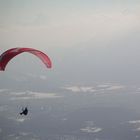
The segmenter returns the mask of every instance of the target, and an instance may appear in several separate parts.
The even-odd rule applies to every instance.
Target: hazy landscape
[[[140,17],[140,2],[137,0],[129,0],[125,1],[117,0],[95,1],[87,0],[39,0],[12,0],[0,0],[0,54],[8,49],[16,47],[28,47],[40,50],[47,54],[52,59],[52,69],[47,69],[41,61],[32,54],[24,53],[12,59],[7,66],[5,71],[0,71],[0,139],[3,140],[140,140],[140,63]],[[22,109],[27,106],[30,113],[26,116],[19,115]]]

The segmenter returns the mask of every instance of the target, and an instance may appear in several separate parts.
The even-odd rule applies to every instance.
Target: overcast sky
[[[55,70],[65,77],[66,75],[70,75],[68,71],[72,71],[73,73],[77,70],[76,76],[81,69],[81,73],[80,77],[84,74],[94,72],[102,77],[101,73],[108,73],[107,76],[117,75],[121,74],[121,77],[125,73],[127,78],[130,75],[136,73],[135,76],[136,77],[140,68],[138,63],[140,59],[140,54],[139,56],[140,48],[140,0],[69,0],[0,0],[0,44],[1,52],[10,48],[15,47],[31,47],[45,51],[53,59],[54,69]],[[87,80],[90,76],[87,76]]]
[[[37,48],[60,47],[76,47],[84,43],[89,43],[95,47],[94,44],[96,42],[100,42],[100,46],[106,42],[120,38],[131,34],[140,29],[140,9],[140,2],[137,0],[101,0],[46,0],[0,0],[0,19],[1,17],[0,25],[0,29],[1,47],[5,49],[13,47],[33,47]]]

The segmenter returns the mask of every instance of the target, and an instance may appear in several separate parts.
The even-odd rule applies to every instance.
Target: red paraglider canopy
[[[48,67],[46,68],[51,68],[52,66],[52,64],[50,58],[44,53],[38,50],[31,48],[14,48],[10,49],[6,51],[2,54],[0,56],[0,71],[4,71],[6,66],[11,59],[17,55],[24,52],[28,52],[33,54],[42,60],[42,62]]]

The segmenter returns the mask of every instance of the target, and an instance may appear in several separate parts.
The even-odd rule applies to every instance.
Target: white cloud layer
[[[64,89],[77,93],[75,92],[85,92],[83,93],[89,92],[93,92],[97,91],[93,88],[95,87],[87,86],[72,86],[68,87],[64,87]]]
[[[102,128],[94,127],[87,127],[79,129],[83,132],[88,133],[97,133],[102,131]]]
[[[140,133],[140,120],[132,120],[134,121],[129,121],[128,123],[133,125],[134,128],[133,131],[139,131]]]
[[[115,86],[111,86],[106,89],[107,90],[117,90],[125,88],[124,86],[120,85],[113,85]]]
[[[132,120],[134,121],[129,121],[130,124],[140,124],[140,120]]]
[[[90,133],[97,133],[102,131],[104,129],[94,126],[94,122],[92,121],[86,121],[85,124],[86,122],[86,127],[81,128],[80,130],[81,132]]]
[[[35,92],[30,91],[26,92],[18,92],[20,93],[14,92],[10,94],[15,97],[11,97],[10,100],[22,100],[37,99],[41,99],[56,98],[61,98],[62,96],[57,95],[54,93],[45,93]]]
[[[23,123],[31,118],[28,117],[25,117],[25,118],[21,116],[22,117],[19,116],[17,117],[8,117],[9,120],[12,120],[19,123]]]
[[[65,89],[69,91],[72,91],[74,93],[97,93],[101,91],[113,91],[125,89],[125,87],[126,86],[122,85],[115,83],[117,84],[112,83],[114,84],[108,83],[110,84],[102,84],[91,86],[78,86],[80,85],[76,86],[78,85],[72,86],[66,86],[62,88]]]
[[[27,119],[24,118],[19,118],[15,120],[18,122],[22,123]]]
[[[0,93],[8,90],[9,89],[0,89]]]

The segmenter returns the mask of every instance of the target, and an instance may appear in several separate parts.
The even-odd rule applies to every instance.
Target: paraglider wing
[[[17,55],[24,52],[28,52],[33,54],[39,58],[40,58],[43,63],[48,67],[46,68],[51,68],[52,66],[50,58],[44,53],[38,50],[31,48],[13,48],[11,49],[10,49],[6,51],[2,54],[0,56],[0,70],[3,71],[5,70],[6,66],[11,59]]]

